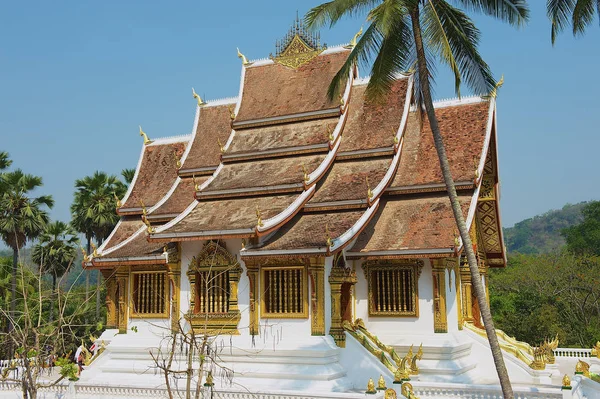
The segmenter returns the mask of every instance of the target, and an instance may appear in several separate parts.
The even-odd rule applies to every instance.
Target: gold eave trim
[[[325,152],[326,154],[330,149],[330,144],[328,140],[327,142],[318,144],[303,146],[286,147],[262,151],[241,153],[224,154],[222,157],[223,163],[262,159],[266,159],[287,156],[292,155],[296,155]]]
[[[197,232],[173,233],[159,233],[151,234],[148,238],[148,242],[165,242],[176,241],[174,242],[187,241],[205,240],[214,239],[241,238],[247,238],[255,236],[255,228],[246,228],[244,229],[224,230],[220,230]]]
[[[346,251],[346,259],[395,259],[418,258],[436,258],[451,257],[455,255],[455,251],[454,248],[445,248],[433,249],[393,250],[375,251],[363,252],[358,252]]]
[[[366,199],[361,199],[357,200],[333,201],[328,202],[308,203],[304,206],[304,212],[332,211],[337,210],[362,209],[367,208],[369,205]]]
[[[343,112],[339,106],[334,108],[286,115],[280,116],[263,118],[240,121],[234,121],[232,125],[233,129],[237,130],[254,127],[274,125],[276,124],[302,121],[314,119],[319,119],[327,117],[334,117],[338,116]]]
[[[190,177],[194,175],[196,176],[200,176],[211,175],[218,168],[215,166],[211,166],[209,167],[196,168],[180,169],[178,172],[178,176],[181,177]]]
[[[444,183],[434,183],[436,184],[417,185],[411,186],[393,187],[389,187],[384,191],[388,194],[393,195],[414,194],[416,193],[439,192],[446,192],[446,187]],[[474,185],[473,182],[456,182],[455,186],[457,190],[467,190],[474,189]]]
[[[393,146],[391,147],[362,150],[350,151],[340,152],[337,156],[337,160],[348,160],[353,159],[375,157],[395,155],[395,149]]]
[[[282,185],[267,187],[244,188],[240,189],[205,191],[197,191],[195,195],[198,201],[202,201],[222,198],[225,197],[229,198],[236,197],[241,197],[257,195],[276,194],[301,192],[304,191],[304,185],[301,183],[296,183],[294,184]]]

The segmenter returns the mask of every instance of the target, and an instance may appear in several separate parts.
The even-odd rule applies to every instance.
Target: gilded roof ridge
[[[342,44],[329,47],[322,51],[317,57],[321,56],[340,52],[344,51],[348,51],[347,47],[345,47],[349,45],[347,44]],[[250,60],[247,67],[254,67],[267,65],[276,63],[273,60],[267,57],[262,57],[264,58],[259,58]]]

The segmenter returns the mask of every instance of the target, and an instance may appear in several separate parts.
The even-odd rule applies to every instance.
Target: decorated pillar
[[[433,293],[434,319],[434,333],[444,333],[448,332],[446,308],[446,292],[445,273],[446,275],[445,266],[445,259],[432,259]]]
[[[259,323],[258,304],[259,306],[258,287],[259,281],[258,277],[259,273],[259,269],[258,264],[250,261],[246,261],[245,264],[246,264],[247,274],[249,281],[249,332],[251,336],[259,335]]]
[[[180,254],[181,249],[179,244],[172,243],[167,247],[168,265],[168,275],[171,286],[171,328],[173,332],[179,332],[180,308],[180,298],[181,276],[181,258]]]
[[[466,259],[460,265],[461,288],[462,300],[463,320],[467,322],[473,322],[474,320],[472,309],[473,304],[472,301],[473,296],[472,291],[471,274]]]
[[[339,347],[345,347],[345,342],[346,338],[343,326],[344,315],[345,309],[342,308],[342,289],[348,290],[347,294],[351,297],[347,299],[350,301],[353,296],[351,293],[357,281],[356,272],[344,266],[342,257],[338,257],[334,262],[329,278],[331,297],[331,325],[329,333],[334,339],[336,343]],[[354,304],[350,303],[346,306],[351,306]]]
[[[117,328],[118,323],[117,318],[117,308],[118,304],[117,291],[117,286],[115,274],[115,269],[109,269],[107,270],[102,270],[101,272],[105,281],[106,291],[106,295],[105,302],[107,310],[107,318],[106,327],[110,329]]]
[[[321,257],[314,257],[309,259],[309,271],[311,286],[311,296],[310,300],[311,318],[311,334],[314,336],[321,336],[325,335],[325,317],[324,278],[324,268],[325,258]]]
[[[128,304],[129,294],[129,277],[130,271],[128,266],[122,266],[117,268],[116,274],[117,296],[118,305],[117,306],[117,328],[119,329],[119,333],[126,333],[128,328],[129,308]]]

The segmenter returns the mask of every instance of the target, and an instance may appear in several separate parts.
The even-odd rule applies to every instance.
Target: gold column
[[[461,277],[459,264],[459,260],[456,258],[448,258],[447,265],[453,264],[452,269],[454,271],[455,281],[456,298],[458,319],[458,329],[461,330],[463,329],[464,320],[463,313],[462,295],[461,282]]]
[[[128,312],[129,308],[128,304],[129,290],[129,278],[130,272],[129,267],[125,266],[117,267],[116,276],[116,282],[118,293],[118,316],[117,325],[120,333],[126,333],[128,326],[128,320],[129,316]]]
[[[325,258],[319,257],[310,258],[309,270],[311,282],[311,298],[310,302],[311,316],[311,332],[313,336],[321,336],[325,335],[325,323],[324,282],[324,266]]]
[[[472,293],[471,276],[468,264],[466,264],[466,258],[460,266],[461,291],[462,297],[462,310],[463,320],[469,322],[473,322],[474,318],[472,312]]]
[[[114,268],[107,270],[101,270],[102,274],[105,280],[106,291],[106,295],[105,302],[107,310],[107,317],[106,328],[117,328],[117,310],[118,298],[116,298],[117,288]]]
[[[344,282],[351,284],[349,295],[352,297],[347,300],[352,301],[350,306],[354,306],[354,295],[353,293],[354,287],[357,281],[356,273],[352,270],[346,269],[343,267],[336,267],[335,260],[329,278],[331,298],[331,326],[329,332],[338,346],[344,348],[345,346],[346,336],[343,327],[342,290]],[[352,313],[354,314],[354,309],[352,309]]]
[[[258,312],[259,296],[258,298],[259,271],[258,264],[252,263],[250,261],[246,261],[247,275],[249,279],[249,329],[250,335],[259,335],[259,316]]]
[[[434,311],[434,333],[444,333],[448,332],[446,306],[445,260],[443,259],[434,259],[432,262],[433,291]]]

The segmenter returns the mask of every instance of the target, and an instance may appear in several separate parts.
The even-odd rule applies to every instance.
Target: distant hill
[[[550,252],[565,245],[565,241],[561,235],[561,230],[565,228],[581,222],[582,220],[581,210],[588,202],[583,202],[576,204],[568,204],[559,210],[551,210],[543,214],[522,221],[517,223],[512,227],[503,229],[505,242],[508,252],[517,252],[525,254],[537,254]]]

